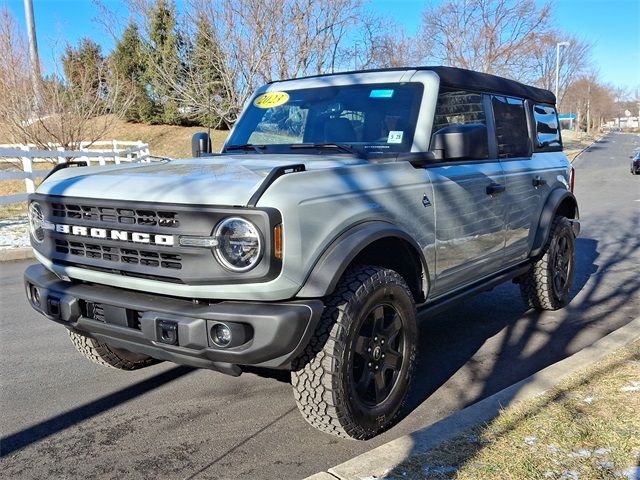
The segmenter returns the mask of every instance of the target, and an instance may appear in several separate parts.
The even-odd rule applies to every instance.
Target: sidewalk
[[[328,470],[309,477],[307,480],[359,480],[415,478],[451,478],[457,470],[451,468],[432,472],[428,475],[424,472],[418,477],[409,475],[407,470],[398,468],[416,461],[454,437],[491,421],[499,415],[504,408],[540,396],[580,370],[587,368],[617,350],[640,339],[640,317],[586,348],[487,398],[460,411],[447,418],[383,445]],[[624,475],[617,478],[637,480],[637,471],[630,471],[629,476]],[[563,480],[574,480],[570,475]]]

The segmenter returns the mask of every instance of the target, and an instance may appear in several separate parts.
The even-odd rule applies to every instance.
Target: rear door
[[[540,214],[541,195],[545,190],[546,182],[541,176],[539,163],[532,160],[532,144],[529,133],[525,100],[497,95],[491,97],[492,112],[494,116],[497,152],[505,175],[505,241],[504,260],[506,265],[516,263],[526,258],[529,252],[529,239],[531,231]]]
[[[434,296],[442,295],[471,283],[500,269],[502,265],[505,236],[504,174],[499,160],[489,155],[484,158],[474,158],[450,161],[428,166],[427,171],[433,186],[433,199],[436,221],[436,277],[432,292]],[[448,126],[458,124],[487,124],[488,98],[482,94],[460,90],[442,90],[439,95],[434,122],[433,132]],[[495,152],[495,148],[488,149]]]

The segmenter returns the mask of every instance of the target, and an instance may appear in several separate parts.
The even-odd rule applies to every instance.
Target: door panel
[[[505,262],[509,264],[526,258],[530,250],[529,239],[531,230],[535,228],[534,223],[539,219],[542,195],[540,194],[548,189],[548,184],[544,174],[537,169],[533,169],[534,162],[527,158],[504,161],[502,165],[505,176],[505,183],[507,188],[505,197],[506,211],[505,246]]]
[[[500,161],[493,162],[479,162],[453,163],[449,165],[428,167],[427,171],[433,186],[433,201],[436,218],[436,278],[433,290],[434,295],[440,295],[479,279],[500,269],[503,264],[503,254],[505,239],[504,221],[505,217],[505,192],[489,195],[486,188],[493,184],[504,186],[504,177]]]

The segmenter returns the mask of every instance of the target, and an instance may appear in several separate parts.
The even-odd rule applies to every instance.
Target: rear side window
[[[530,146],[525,109],[523,100],[502,96],[492,96],[492,103],[493,111],[495,119],[496,137],[498,149],[498,157],[502,159],[521,157],[526,157],[530,155]]]
[[[537,145],[538,149],[543,150],[551,149],[556,150],[561,148],[561,141],[556,109],[549,105],[544,105],[538,104],[533,107],[534,118],[536,127]]]
[[[458,90],[453,91],[443,90],[439,94],[437,103],[433,128],[434,133],[441,129],[452,125],[469,124],[486,124],[486,120],[483,103],[483,99],[481,94]]]

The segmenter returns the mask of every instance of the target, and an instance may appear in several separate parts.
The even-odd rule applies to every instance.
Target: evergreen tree
[[[214,32],[210,24],[205,18],[201,18],[196,25],[195,39],[189,49],[187,82],[188,98],[196,100],[195,105],[189,105],[192,120],[201,125],[213,128],[218,128],[225,125],[219,113],[220,106],[223,101],[222,75],[223,69],[222,54],[218,46]]]
[[[155,108],[154,123],[177,124],[182,123],[182,117],[177,99],[176,84],[181,81],[182,67],[181,53],[184,47],[184,43],[178,31],[174,3],[170,0],[157,0],[155,4],[151,9],[149,16],[149,36],[146,75],[152,94],[152,98]]]
[[[125,29],[110,58],[110,75],[109,82],[123,90],[124,95],[120,96],[118,107],[124,110],[123,114],[127,121],[150,122],[154,120],[155,110],[154,105],[149,95],[146,83],[146,62],[144,56],[144,46],[137,25],[131,21]]]
[[[68,44],[61,58],[65,77],[70,87],[77,90],[81,90],[86,94],[100,96],[105,85],[105,73],[104,64],[105,60],[102,54],[100,45],[88,38],[82,38],[76,48]]]

